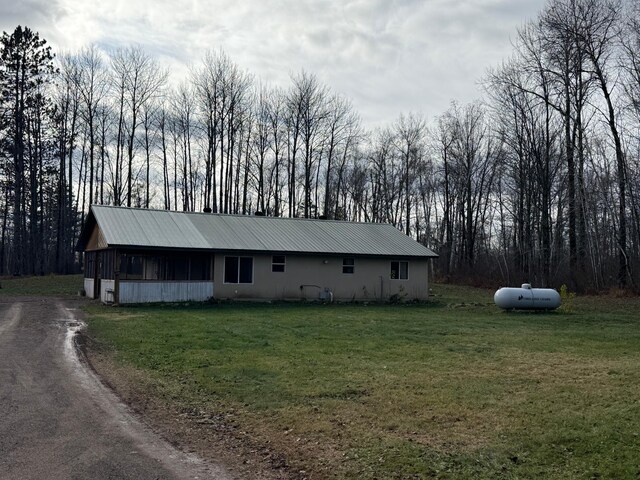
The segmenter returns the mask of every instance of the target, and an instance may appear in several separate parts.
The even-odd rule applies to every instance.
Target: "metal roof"
[[[302,253],[412,257],[437,257],[435,253],[388,224],[276,217],[177,212],[173,211],[103,206],[93,205],[77,247],[83,250],[95,223],[99,227],[109,247],[170,248],[235,251]]]

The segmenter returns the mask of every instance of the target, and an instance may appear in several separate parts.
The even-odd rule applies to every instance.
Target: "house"
[[[89,213],[76,248],[84,254],[84,290],[89,297],[122,304],[147,302],[202,301],[209,299],[306,299],[380,301],[391,297],[423,300],[428,297],[428,264],[434,253],[390,225],[327,220],[180,212],[93,205]]]

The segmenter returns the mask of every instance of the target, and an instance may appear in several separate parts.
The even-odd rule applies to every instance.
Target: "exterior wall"
[[[285,272],[272,272],[272,255],[241,255],[253,257],[253,284],[224,284],[225,254],[215,256],[214,272],[215,296],[220,299],[260,299],[317,300],[327,288],[332,294],[334,300],[351,301],[376,301],[385,300],[396,294],[407,300],[426,300],[428,296],[428,259],[384,258],[365,258],[355,257],[354,274],[343,274],[343,257],[323,256],[302,256],[286,255]],[[407,280],[390,279],[391,260],[409,261],[409,272]]]
[[[214,260],[213,281],[118,280],[118,300],[120,304],[138,303],[188,301],[205,301],[213,297],[220,299],[305,300],[332,299],[338,301],[385,301],[395,294],[405,300],[428,300],[428,259],[384,258],[354,258],[353,274],[343,273],[343,256],[308,256],[286,255],[285,272],[272,272],[272,255],[240,255],[253,257],[253,284],[224,283],[225,254],[216,254]],[[94,279],[84,278],[84,287],[87,295],[107,303],[115,300],[109,291],[115,290],[115,281],[106,279],[100,280],[100,292],[94,292]],[[408,261],[408,279],[402,280],[391,278],[391,261]]]
[[[119,303],[123,304],[132,303],[168,302],[183,301],[205,301],[213,296],[214,289],[212,281],[181,281],[119,280]]]
[[[97,298],[97,296],[94,291],[94,279],[92,278],[84,278],[84,290],[87,297],[92,299]]]

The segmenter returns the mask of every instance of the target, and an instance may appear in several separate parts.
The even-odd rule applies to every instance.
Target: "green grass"
[[[0,295],[8,295],[12,296],[19,295],[43,295],[64,296],[77,295],[79,290],[83,289],[83,280],[82,275],[47,275],[43,276],[5,277],[0,277]]]
[[[423,305],[382,306],[370,305],[235,304],[114,308],[90,306],[90,335],[121,367],[142,372],[145,388],[178,408],[199,411],[202,415],[223,413],[253,437],[286,454],[288,463],[321,477],[352,478],[548,478],[552,479],[639,478],[640,466],[640,298],[576,297],[571,313],[504,313],[492,305],[492,291],[436,285],[434,301]]]

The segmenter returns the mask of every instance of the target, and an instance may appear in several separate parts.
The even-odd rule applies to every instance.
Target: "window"
[[[165,278],[168,280],[176,280],[174,281],[189,280],[189,258],[181,256],[175,256],[166,258],[165,269]]]
[[[123,261],[124,265],[121,266],[121,270],[124,274],[125,279],[143,279],[143,272],[144,258],[141,256],[124,256]]]
[[[408,280],[408,261],[391,261],[391,269],[390,278],[400,280]]]
[[[120,275],[121,280],[150,280],[173,281],[211,281],[211,256],[204,254],[188,255],[184,254],[150,255],[134,255],[126,254],[121,256]],[[104,261],[109,261],[109,256],[105,255]]]
[[[354,272],[355,260],[354,258],[343,258],[343,263],[342,270],[343,274],[353,274]]]
[[[211,262],[211,257],[208,255],[199,255],[191,257],[191,261],[190,280],[206,281],[210,280]]]
[[[284,255],[275,255],[273,256],[272,257],[272,272],[285,272],[285,269],[286,259]]]
[[[253,283],[253,257],[225,257],[224,283]]]

